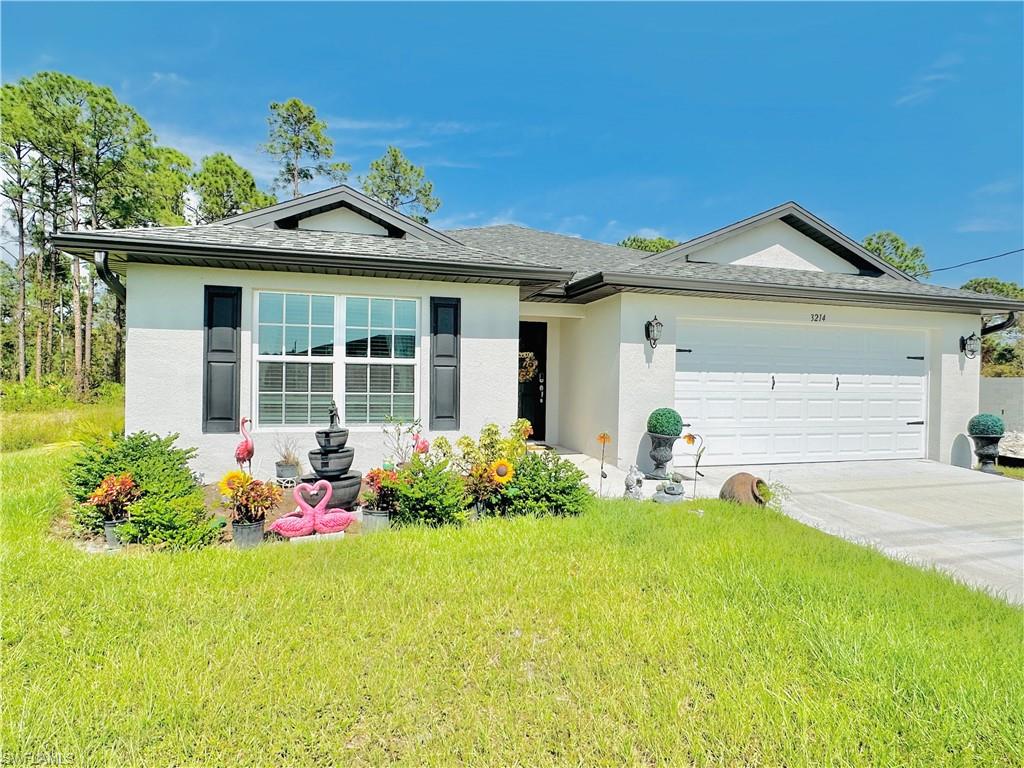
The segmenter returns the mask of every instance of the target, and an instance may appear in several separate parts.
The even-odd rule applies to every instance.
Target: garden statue
[[[644,473],[639,469],[637,465],[632,465],[625,478],[625,491],[623,497],[624,499],[642,500],[642,488],[644,477]]]
[[[333,429],[340,426],[339,411],[335,400],[332,399],[329,410],[329,427]]]
[[[765,506],[768,501],[764,494],[767,484],[763,480],[745,472],[741,472],[733,475],[726,480],[721,489],[719,499],[736,502],[741,504]]]
[[[246,430],[246,425],[250,420],[246,417],[242,417],[240,425],[240,429],[243,439],[236,448],[234,456],[240,470],[243,470],[243,464],[247,464],[251,474],[251,461],[254,454],[254,444],[251,436]]]
[[[299,507],[292,513],[277,519],[268,529],[288,538],[306,536],[315,533],[325,534],[341,532],[347,529],[356,518],[355,514],[338,509],[327,509],[334,489],[329,481],[321,479],[314,485],[303,483],[294,489],[293,496]],[[315,494],[323,494],[314,508],[306,498]]]
[[[652,498],[653,501],[660,503],[674,503],[683,501],[684,497],[684,492],[682,483],[683,479],[682,475],[678,473],[673,473],[667,481],[658,484],[656,492]]]

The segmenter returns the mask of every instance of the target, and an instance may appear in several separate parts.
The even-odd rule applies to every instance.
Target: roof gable
[[[890,264],[794,202],[789,202],[680,244],[671,249],[649,257],[646,261],[669,264],[701,260],[695,256],[701,252],[775,221],[786,225],[851,266],[853,270],[834,270],[839,272],[848,271],[867,276],[879,276],[884,275],[903,280],[913,280],[913,278]],[[820,266],[809,265],[818,271],[831,271]],[[757,261],[745,261],[750,265]]]
[[[457,242],[449,236],[395,210],[347,185],[340,185],[250,212],[239,214],[216,221],[213,225],[237,225],[260,228],[285,229],[309,228],[300,223],[316,217],[326,222],[328,218],[322,215],[344,208],[380,227],[389,237],[448,243]],[[365,228],[356,233],[369,234]]]

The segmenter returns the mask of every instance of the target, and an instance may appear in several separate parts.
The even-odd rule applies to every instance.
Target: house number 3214
[[[812,322],[826,322],[826,314],[822,313],[811,313],[810,318]]]

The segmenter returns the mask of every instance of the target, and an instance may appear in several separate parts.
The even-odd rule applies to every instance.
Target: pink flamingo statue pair
[[[356,518],[355,514],[339,509],[326,509],[331,497],[332,487],[329,481],[321,479],[314,485],[304,483],[294,487],[293,496],[300,507],[293,512],[277,519],[269,526],[269,530],[287,538],[306,536],[315,533],[327,534],[345,531]],[[305,493],[311,496],[317,492],[322,492],[323,496],[314,508],[306,499]]]

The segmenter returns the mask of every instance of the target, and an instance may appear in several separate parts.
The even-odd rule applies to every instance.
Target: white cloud
[[[946,85],[959,80],[955,70],[963,63],[963,58],[959,53],[951,52],[939,57],[921,72],[916,75],[905,87],[902,94],[894,102],[894,106],[899,107],[911,106],[927,101]]]
[[[991,215],[987,216],[983,215],[967,218],[955,227],[955,231],[959,233],[989,233],[1013,231],[1019,228],[1019,222],[1014,221],[1011,216]]]
[[[176,148],[190,157],[197,167],[203,157],[219,152],[229,154],[233,159],[252,173],[262,188],[269,188],[277,172],[277,168],[272,158],[260,151],[256,145],[247,145],[234,144],[201,134],[183,133],[169,126],[153,125],[160,144]]]
[[[404,118],[388,119],[362,119],[347,117],[332,116],[323,118],[330,129],[353,131],[392,131],[406,129],[410,122]]]
[[[1020,178],[1007,178],[998,180],[980,186],[969,193],[973,197],[978,198],[999,197],[1014,192],[1020,188]]]
[[[173,72],[152,72],[150,78],[149,87],[158,87],[162,86],[171,87],[181,87],[189,85],[190,81],[177,73]]]

